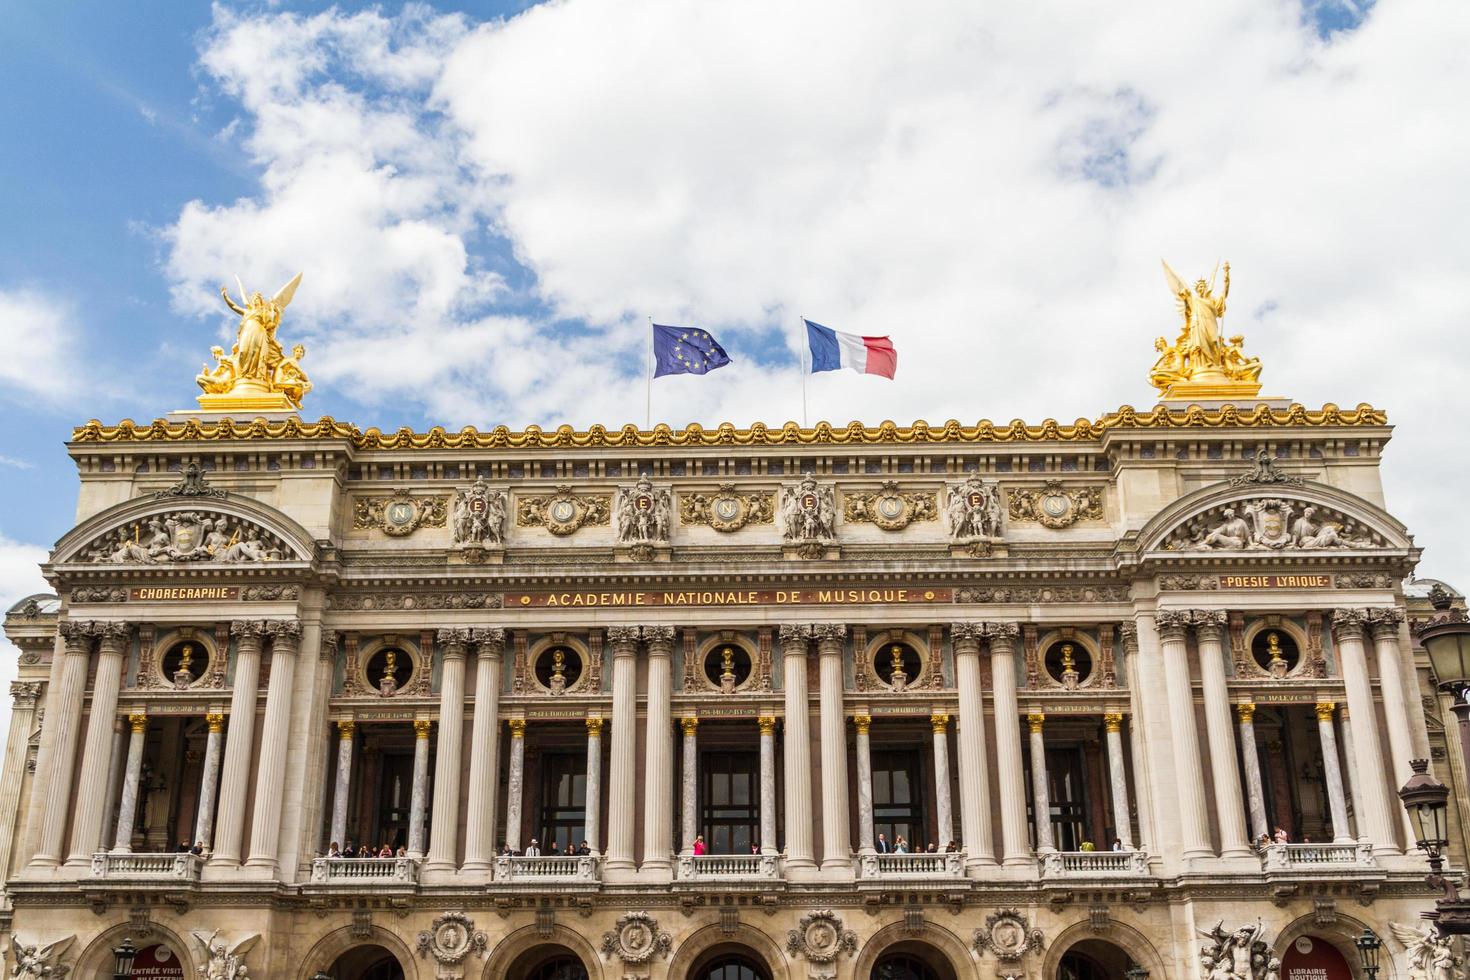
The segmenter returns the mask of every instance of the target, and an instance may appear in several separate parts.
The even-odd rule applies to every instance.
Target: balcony
[[[1268,874],[1281,872],[1339,874],[1345,871],[1375,869],[1377,865],[1370,846],[1358,843],[1340,844],[1297,843],[1293,844],[1274,844],[1266,846],[1262,853],[1263,870]]]
[[[964,878],[964,852],[915,853],[889,853],[865,855],[860,858],[861,878],[909,881],[939,881]]]
[[[1048,880],[1135,879],[1149,876],[1148,854],[1140,850],[1127,851],[1069,851],[1048,853],[1040,856],[1042,878]]]
[[[318,858],[313,861],[310,886],[313,890],[361,889],[365,887],[388,892],[414,891],[418,883],[419,861],[409,858],[368,858]]]
[[[721,882],[726,883],[779,881],[781,877],[781,857],[774,854],[738,854],[734,855],[703,855],[678,857],[677,879],[686,882]]]
[[[544,856],[499,856],[495,858],[494,877],[495,887],[526,885],[535,887],[556,886],[584,886],[595,889],[600,879],[600,859],[594,856],[582,855],[548,855]],[[560,887],[556,890],[567,890]]]
[[[203,861],[202,857],[189,853],[120,853],[100,852],[92,856],[91,879],[112,883],[174,885],[182,883],[192,884],[198,882]]]

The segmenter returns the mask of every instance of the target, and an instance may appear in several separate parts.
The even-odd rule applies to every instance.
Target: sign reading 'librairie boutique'
[[[759,589],[610,591],[579,591],[508,593],[505,597],[505,608],[624,607],[685,606],[698,607],[737,606],[852,605],[890,605],[948,603],[952,601],[952,589],[942,588],[876,587],[872,588],[824,588],[780,590]]]
[[[1301,589],[1330,588],[1332,584],[1331,576],[1323,574],[1288,574],[1284,575],[1220,575],[1220,587],[1227,589]]]

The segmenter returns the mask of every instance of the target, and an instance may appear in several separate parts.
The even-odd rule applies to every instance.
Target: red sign
[[[168,947],[161,943],[138,950],[130,976],[137,978],[164,978],[164,980],[183,980],[185,974],[183,961]]]
[[[1343,956],[1336,947],[1327,941],[1316,937],[1302,936],[1293,941],[1282,958],[1281,980],[1352,980],[1352,972]]]

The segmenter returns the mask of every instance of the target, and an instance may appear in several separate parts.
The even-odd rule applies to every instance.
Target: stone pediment
[[[288,518],[244,497],[179,499],[160,497],[134,500],[98,514],[63,537],[53,552],[52,565],[67,564],[186,567],[211,564],[246,566],[310,561],[314,546],[305,531]]]

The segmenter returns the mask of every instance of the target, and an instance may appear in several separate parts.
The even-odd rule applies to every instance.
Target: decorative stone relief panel
[[[903,492],[896,481],[886,481],[878,491],[865,493],[845,491],[843,495],[843,519],[850,523],[872,523],[885,530],[901,530],[911,523],[937,520],[937,502],[934,492]]]
[[[610,501],[608,497],[576,494],[570,486],[558,486],[553,494],[520,497],[516,501],[516,527],[543,527],[551,533],[560,536],[570,535],[583,526],[606,526],[611,522]]]
[[[657,920],[648,912],[632,911],[618,917],[614,929],[603,934],[600,946],[603,955],[608,958],[618,957],[627,965],[637,965],[647,963],[656,956],[667,956],[672,946],[672,938],[669,933],[660,931]]]
[[[987,916],[985,927],[975,931],[972,942],[975,949],[981,953],[990,952],[1003,962],[1012,963],[1020,960],[1026,953],[1041,950],[1046,942],[1041,928],[1030,926],[1020,911],[1016,909],[1004,909]]]
[[[801,956],[808,961],[808,977],[812,980],[833,980],[837,974],[836,960],[842,955],[852,955],[857,950],[857,937],[853,931],[844,929],[842,920],[834,910],[818,910],[803,916],[799,921],[798,928],[788,931],[787,953]]]
[[[457,976],[463,970],[460,965],[473,952],[484,958],[488,951],[488,938],[484,932],[476,930],[472,918],[463,912],[447,912],[434,919],[429,930],[421,931],[417,937],[417,951],[421,957],[432,956],[442,968],[450,968]]]
[[[1214,507],[1186,522],[1168,535],[1163,545],[1164,550],[1183,551],[1241,551],[1363,549],[1385,546],[1383,538],[1354,519],[1333,508],[1300,500],[1280,498],[1257,498]]]
[[[775,511],[775,494],[769,491],[738,492],[734,484],[720,484],[714,495],[701,492],[679,493],[680,523],[687,525],[706,525],[722,533],[734,532],[748,525],[773,524]]]
[[[106,533],[78,552],[78,561],[99,563],[150,565],[201,562],[239,564],[298,559],[291,549],[279,538],[256,523],[237,516],[202,510],[182,510],[135,519]]]
[[[836,542],[835,526],[836,514],[834,488],[830,485],[821,485],[809,474],[798,484],[783,487],[780,509],[783,541],[799,546],[804,557],[821,557],[824,552],[823,545]]]
[[[1085,487],[1067,488],[1059,481],[1048,481],[1039,489],[1031,488],[1013,489],[1008,492],[1008,516],[1012,521],[1037,523],[1049,529],[1062,529],[1084,520],[1103,520],[1102,487]]]
[[[378,529],[388,536],[399,537],[408,535],[421,527],[442,528],[446,526],[448,515],[448,498],[444,496],[414,496],[408,489],[397,489],[389,496],[359,496],[354,499],[353,524],[354,529]]]

